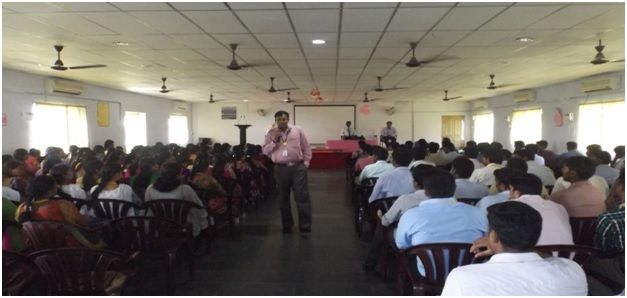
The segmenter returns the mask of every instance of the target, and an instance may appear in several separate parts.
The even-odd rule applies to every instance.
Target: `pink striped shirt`
[[[290,126],[285,132],[281,132],[281,137],[279,141],[275,142],[270,131],[266,132],[265,138],[265,142],[263,146],[263,154],[269,156],[274,163],[280,164],[293,163],[303,161],[308,165],[312,157],[312,151],[303,131],[300,127]]]

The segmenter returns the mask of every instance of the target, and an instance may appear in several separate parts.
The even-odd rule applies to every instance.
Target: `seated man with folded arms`
[[[391,171],[387,172],[379,177],[373,189],[373,191],[368,201],[370,203],[378,199],[397,196],[414,192],[413,179],[408,167],[408,166],[411,161],[411,151],[403,146],[399,146],[392,152],[392,163],[395,168]]]
[[[496,204],[508,201],[510,197],[510,185],[512,176],[517,172],[520,174],[523,174],[516,170],[509,168],[503,168],[494,171],[495,181],[495,185],[498,191],[497,194],[483,197],[475,206],[487,213],[487,208],[495,204]]]
[[[407,210],[401,217],[394,237],[398,249],[405,249],[420,244],[450,242],[471,243],[487,234],[487,219],[485,213],[473,206],[463,203],[457,202],[453,196],[455,191],[455,178],[449,173],[441,169],[422,178],[426,196],[430,198],[422,202],[419,206]],[[421,262],[418,262],[418,271],[424,275],[424,269]]]
[[[488,210],[489,231],[485,245],[471,247],[471,251],[477,255],[493,255],[487,263],[467,265],[455,268],[447,277],[442,296],[486,296],[490,295],[507,296],[556,296],[560,295],[579,296],[587,295],[587,285],[584,271],[576,262],[563,258],[548,257],[544,259],[532,250],[537,243],[543,229],[543,218],[538,211],[526,204],[514,201],[492,205]]]
[[[474,165],[468,158],[464,157],[458,157],[453,161],[452,166],[451,173],[455,176],[456,188],[454,196],[456,198],[475,198],[478,200],[488,195],[488,187],[483,184],[474,182],[470,182],[468,179],[471,175],[474,169]]]
[[[416,190],[414,193],[406,194],[399,196],[397,200],[393,203],[389,210],[381,217],[381,225],[376,226],[375,231],[364,267],[365,272],[374,270],[376,264],[381,254],[384,241],[383,227],[387,227],[397,222],[405,211],[418,206],[422,202],[428,199],[424,191],[422,182],[424,177],[438,171],[435,167],[425,164],[421,164],[411,169],[411,173],[414,181],[414,186]]]
[[[562,167],[562,171],[564,179],[573,184],[568,188],[557,192],[553,192],[550,197],[551,200],[564,206],[568,212],[570,217],[596,217],[605,210],[605,196],[587,180],[594,175],[595,167],[593,163],[588,157],[577,156],[567,159]]]
[[[393,170],[394,166],[387,162],[388,156],[388,151],[380,146],[373,146],[370,148],[372,157],[375,162],[364,167],[357,179],[356,183],[359,185],[364,179],[371,178],[377,178],[386,173]]]
[[[605,295],[603,296],[616,295],[619,291],[624,289],[625,273],[625,200],[625,171],[623,167],[618,178],[612,187],[611,193],[607,200],[607,211],[598,216],[596,229],[594,237],[594,247],[601,252],[601,256],[595,259],[587,265],[588,280],[590,295]]]

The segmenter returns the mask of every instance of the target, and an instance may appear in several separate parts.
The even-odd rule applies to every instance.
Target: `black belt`
[[[281,167],[294,166],[299,165],[303,163],[303,161],[295,161],[297,162],[280,163],[276,163],[275,165],[279,167]]]

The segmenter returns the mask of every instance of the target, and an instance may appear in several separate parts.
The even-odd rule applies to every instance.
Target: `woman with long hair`
[[[139,169],[136,175],[132,176],[130,180],[130,184],[134,191],[140,198],[144,198],[146,189],[147,187],[155,182],[159,176],[158,172],[159,166],[154,158],[148,157],[139,160]]]
[[[56,181],[62,192],[68,195],[72,198],[86,200],[87,198],[85,191],[81,188],[75,182],[74,172],[72,168],[66,164],[61,163],[56,165],[50,170],[49,175]]]
[[[145,200],[146,202],[154,200],[165,199],[175,199],[192,202],[201,207],[203,206],[195,191],[188,185],[181,183],[180,178],[181,166],[177,163],[173,162],[169,162],[162,165],[159,177],[154,184],[150,185],[146,190],[145,195]],[[199,235],[202,230],[208,228],[207,211],[203,208],[192,208],[187,218],[187,222],[192,224],[193,236],[195,237]]]
[[[84,160],[81,164],[83,176],[77,178],[77,183],[84,191],[88,193],[98,182],[97,182],[100,177],[100,173],[103,166],[103,162],[97,159],[90,159],[88,160]]]
[[[92,188],[90,192],[92,199],[115,199],[129,202],[141,206],[142,202],[139,197],[135,194],[130,186],[125,184],[119,184],[118,182],[123,176],[121,167],[115,164],[108,164],[103,167],[100,183]]]

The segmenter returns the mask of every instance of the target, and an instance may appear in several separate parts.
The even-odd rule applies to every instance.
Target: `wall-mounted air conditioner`
[[[48,81],[49,92],[64,93],[62,94],[80,95],[83,91],[82,86],[77,82],[59,79],[55,78]]]
[[[533,90],[525,90],[523,91],[519,91],[513,94],[513,101],[516,103],[530,102],[535,100],[535,91]]]
[[[473,101],[471,107],[472,105],[472,110],[483,110],[488,108],[488,101],[484,99],[480,99],[480,100]]]
[[[586,93],[595,92],[607,91],[614,90],[618,88],[618,79],[614,77],[603,77],[599,78],[593,78],[582,81],[580,86],[582,91]]]

